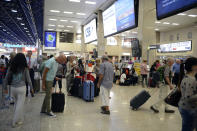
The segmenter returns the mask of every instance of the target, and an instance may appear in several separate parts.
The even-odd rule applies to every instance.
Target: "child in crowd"
[[[126,72],[124,69],[123,72],[120,78],[120,85],[126,86],[130,84],[129,83],[127,79]]]

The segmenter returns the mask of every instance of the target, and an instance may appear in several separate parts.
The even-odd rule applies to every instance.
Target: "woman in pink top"
[[[145,79],[145,83],[148,88],[147,75],[148,75],[147,62],[146,60],[143,60],[143,63],[141,65],[141,69],[142,83],[142,87],[144,87],[144,81]]]

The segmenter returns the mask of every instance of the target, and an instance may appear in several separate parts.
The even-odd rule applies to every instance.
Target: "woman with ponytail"
[[[180,70],[180,78],[178,86],[180,88],[182,96],[180,101],[179,102],[179,109],[182,119],[182,131],[193,131],[196,129],[197,115],[197,82],[195,77],[197,73],[197,58],[191,57],[186,60],[185,63],[181,64]]]

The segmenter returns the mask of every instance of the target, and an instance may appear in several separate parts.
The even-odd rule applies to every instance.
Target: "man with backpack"
[[[167,60],[167,64],[158,68],[157,72],[159,72],[160,76],[159,86],[160,88],[159,101],[158,101],[153,105],[149,108],[152,110],[156,113],[159,113],[159,106],[160,108],[163,103],[165,104],[165,113],[174,113],[174,110],[170,110],[167,105],[164,101],[165,98],[167,97],[169,88],[170,88],[171,91],[173,88],[172,81],[171,83],[172,79],[172,69],[171,71],[172,66],[174,63],[174,59],[172,58],[168,58]]]

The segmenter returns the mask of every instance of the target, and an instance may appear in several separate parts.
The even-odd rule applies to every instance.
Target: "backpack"
[[[166,65],[162,66],[160,66],[157,70],[156,72],[158,72],[160,76],[160,80],[161,82],[165,81],[164,74],[164,70],[165,72]]]

